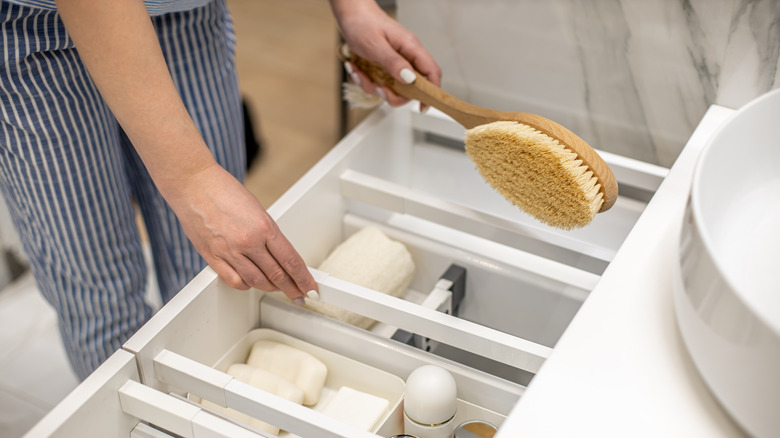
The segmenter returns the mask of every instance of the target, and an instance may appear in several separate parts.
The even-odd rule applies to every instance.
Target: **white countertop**
[[[500,437],[648,436],[657,437],[742,437],[743,433],[712,396],[692,362],[678,330],[672,296],[672,265],[677,262],[678,236],[696,162],[707,140],[721,123],[735,111],[714,105],[706,114],[653,199],[594,289],[501,429]]]

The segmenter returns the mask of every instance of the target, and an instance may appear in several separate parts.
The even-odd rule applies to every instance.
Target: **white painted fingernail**
[[[377,87],[375,91],[376,91],[377,95],[383,99],[383,100],[387,100],[387,97],[385,93],[381,88]]]
[[[319,300],[319,293],[315,290],[311,290],[306,293],[306,294],[308,298],[313,300],[315,301]]]
[[[361,85],[361,80],[357,74],[354,70],[348,73],[353,83],[357,85]]]
[[[351,79],[354,84],[360,85],[361,82],[359,77],[352,66],[349,62],[344,62],[344,67]]]
[[[293,303],[297,305],[302,307],[305,306],[305,301],[303,297],[295,297],[297,298],[293,299]]]
[[[349,48],[346,44],[343,44],[341,47],[341,51],[344,58],[348,59],[352,56],[351,55]]]
[[[407,84],[411,84],[415,82],[417,76],[414,72],[407,68],[403,68],[400,72],[401,79]]]

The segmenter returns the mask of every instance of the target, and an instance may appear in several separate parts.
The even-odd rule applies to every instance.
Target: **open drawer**
[[[367,331],[295,306],[276,294],[231,289],[207,267],[123,346],[137,361],[140,383],[120,389],[121,410],[147,428],[142,436],[231,436],[237,426],[242,436],[266,436],[261,432],[211,412],[195,402],[201,398],[239,411],[301,437],[386,437],[403,432],[402,400],[390,400],[388,411],[371,431],[360,430],[323,414],[320,409],[305,407],[242,383],[225,373],[225,358],[258,329],[273,331],[404,381],[415,368],[432,363],[448,370],[457,383],[459,405],[456,420],[482,419],[500,426],[598,281],[667,173],[666,169],[607,154],[602,155],[617,176],[622,193],[611,210],[597,216],[591,225],[576,231],[560,231],[541,224],[501,198],[479,176],[462,148],[463,129],[435,109],[424,115],[405,108],[380,108],[356,128],[268,210],[310,267],[317,267],[338,244],[363,227],[373,226],[407,247],[417,267],[407,290],[398,299],[333,277],[312,268],[322,300],[378,321]],[[452,281],[444,275],[453,265],[465,272],[456,295]],[[187,418],[216,422],[206,432]],[[105,430],[96,436],[127,436],[128,430]],[[154,407],[164,395],[165,407]]]
[[[362,437],[390,436],[404,432],[401,399],[388,398],[388,410],[372,433],[336,421],[321,413],[322,407],[308,408],[244,384],[224,373],[225,365],[245,356],[247,337],[264,331],[295,339],[293,345],[308,344],[314,347],[310,352],[328,364],[350,361],[360,363],[365,374],[375,376],[379,373],[390,374],[402,382],[414,369],[427,364],[435,364],[449,371],[458,387],[458,409],[456,420],[480,419],[499,426],[524,391],[523,386],[462,364],[306,310],[263,294],[233,290],[225,284],[208,268],[202,273],[132,338],[124,349],[135,354],[140,366],[141,379],[145,385],[180,401],[203,398],[270,423],[287,431],[279,436],[326,437]],[[179,422],[181,415],[173,412],[156,412],[144,395],[126,395],[144,408],[129,411],[131,415],[181,436],[188,436],[189,426]],[[515,346],[484,338],[482,342],[501,349],[506,357],[527,354]],[[426,326],[428,322],[408,313],[405,317],[417,325]],[[355,388],[366,390],[371,384],[364,384]],[[381,395],[382,390],[374,388],[371,393]],[[339,362],[333,362],[328,356],[340,357]],[[344,374],[344,370],[334,369],[329,372]],[[253,430],[247,424],[240,424],[248,431]],[[350,381],[365,380],[352,376]],[[198,329],[190,328],[195,320]]]

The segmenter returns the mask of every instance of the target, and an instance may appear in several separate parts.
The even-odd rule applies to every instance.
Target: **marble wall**
[[[710,103],[735,108],[780,85],[780,0],[397,0],[397,19],[416,33],[444,69],[443,88],[458,97],[478,105],[503,110],[533,112],[552,119],[571,129],[595,148],[670,167]]]

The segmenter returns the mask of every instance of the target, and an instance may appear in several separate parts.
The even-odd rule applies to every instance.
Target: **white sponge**
[[[348,238],[331,252],[318,269],[337,278],[396,297],[400,296],[407,288],[413,277],[415,265],[410,253],[402,243],[390,239],[380,229],[373,227],[365,227]],[[375,321],[371,319],[322,302],[308,301],[307,306],[313,310],[339,320],[365,329],[370,327]]]
[[[371,431],[385,413],[389,405],[389,401],[383,398],[370,394],[359,391],[349,387],[343,386],[338,391],[334,397],[322,412],[326,415],[344,422],[363,430]]]

